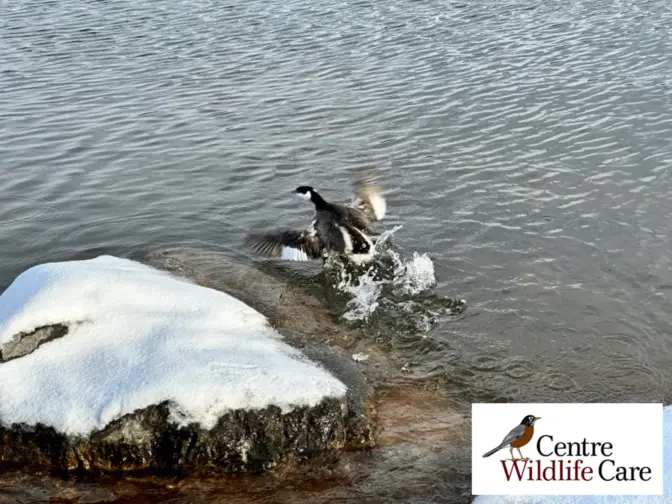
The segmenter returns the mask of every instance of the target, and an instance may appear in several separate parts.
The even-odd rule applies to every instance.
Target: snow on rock
[[[154,435],[128,435],[129,426],[154,424],[157,414],[137,421],[126,415],[164,403],[166,421],[176,429],[192,426],[206,431],[220,424],[222,416],[241,410],[277,410],[276,420],[301,407],[304,411],[336,399],[339,412],[345,409],[346,384],[284,342],[262,314],[228,294],[199,286],[137,262],[104,255],[92,260],[42,264],[26,270],[0,297],[0,348],[6,353],[11,350],[13,358],[0,361],[0,426],[5,429],[43,424],[70,439],[83,439],[116,421],[124,428],[106,438],[106,443],[120,436],[131,440]],[[35,338],[35,334],[41,335],[20,351],[22,338]],[[68,329],[53,334],[48,331],[52,327]],[[255,413],[258,424],[265,414]]]
[[[93,260],[45,264],[26,270],[0,297],[0,344],[8,343],[19,333],[26,333],[47,325],[65,323],[70,328],[67,336],[51,341],[28,355],[0,365],[0,417],[6,423],[47,424],[66,434],[85,435],[134,410],[170,399],[186,422],[197,422],[210,429],[225,410],[259,408],[272,404],[288,409],[296,405],[315,405],[325,397],[342,397],[347,387],[325,370],[304,358],[299,351],[285,344],[260,313],[227,294],[198,286],[138,263],[104,255]]]
[[[477,496],[472,504],[660,504],[672,502],[672,405],[664,406],[663,432],[664,453],[663,468],[663,496],[635,496],[631,495],[595,496],[544,496],[540,495],[530,496]]]

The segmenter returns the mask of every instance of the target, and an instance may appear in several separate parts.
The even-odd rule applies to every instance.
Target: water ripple
[[[4,1],[0,34],[0,286],[33,263],[96,250],[113,252],[200,243],[236,249],[248,227],[259,225],[303,226],[311,210],[289,198],[292,187],[309,182],[337,201],[349,198],[348,176],[355,167],[377,165],[389,194],[390,226],[404,222],[396,242],[405,258],[417,250],[432,258],[441,296],[467,298],[471,306],[462,317],[436,321],[427,339],[405,342],[403,351],[428,360],[421,365],[427,375],[449,374],[454,396],[532,400],[671,400],[672,364],[668,317],[672,271],[669,256],[672,173],[672,36],[672,3],[664,1],[474,2],[389,2],[298,0],[272,4],[254,0],[232,4],[198,0],[91,2]],[[428,340],[440,346],[427,353]]]

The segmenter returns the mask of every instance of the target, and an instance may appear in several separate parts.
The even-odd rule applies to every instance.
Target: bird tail
[[[506,445],[499,445],[499,446],[491,450],[483,455],[484,458],[490,456],[504,447]]]

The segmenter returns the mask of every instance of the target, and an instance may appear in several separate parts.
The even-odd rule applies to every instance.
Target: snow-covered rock
[[[48,462],[66,469],[132,470],[137,469],[185,470],[191,467],[214,466],[233,471],[260,471],[288,457],[300,458],[352,444],[372,443],[372,427],[365,417],[366,405],[356,404],[343,381],[284,341],[263,315],[235,298],[130,260],[102,256],[91,260],[43,264],[24,271],[0,297],[0,453],[5,460]]]

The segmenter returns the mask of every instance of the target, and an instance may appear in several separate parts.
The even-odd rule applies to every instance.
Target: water
[[[353,169],[377,165],[389,199],[385,230],[401,224],[392,240],[401,265],[416,265],[426,274],[419,291],[403,293],[393,279],[369,277],[369,287],[344,293],[313,265],[276,267],[277,276],[315,293],[349,339],[387,357],[397,373],[384,395],[388,435],[374,453],[349,454],[335,474],[189,483],[170,488],[161,482],[74,483],[13,473],[0,479],[0,497],[10,502],[92,502],[295,501],[298,497],[316,502],[464,502],[469,500],[468,406],[474,401],[671,401],[672,359],[670,333],[672,174],[672,5],[664,0],[634,1],[364,1],[288,0],[284,2],[134,1],[17,1],[0,3],[0,288],[33,263],[110,254],[139,258],[172,248],[229,254],[259,269],[268,267],[243,255],[240,245],[247,228],[305,224],[311,210],[288,193],[306,182],[320,189],[327,199],[347,199]],[[469,307],[462,313],[445,313],[446,298],[465,298]],[[367,290],[373,291],[363,303],[346,304]]]

